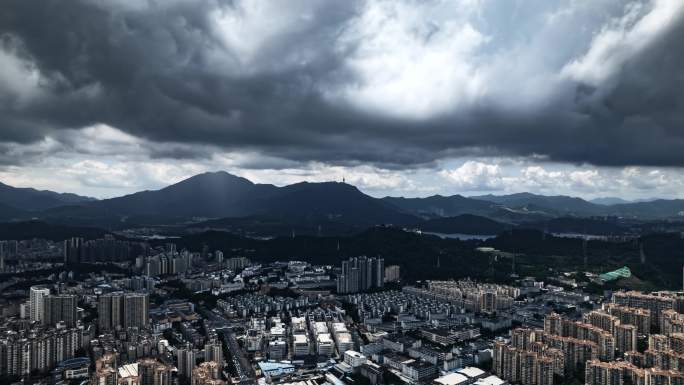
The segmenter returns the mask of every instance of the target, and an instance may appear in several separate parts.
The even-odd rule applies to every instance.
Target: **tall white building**
[[[50,289],[43,286],[32,286],[30,289],[30,320],[35,321],[42,322],[45,316],[44,303],[44,298],[50,294]]]
[[[177,363],[178,373],[179,377],[181,377],[191,381],[192,379],[192,372],[195,367],[196,359],[195,352],[191,346],[187,346],[177,350]]]

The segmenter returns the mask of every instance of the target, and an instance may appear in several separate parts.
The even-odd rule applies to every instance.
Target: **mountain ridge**
[[[249,227],[262,222],[302,228],[313,231],[319,227],[337,228],[341,223],[346,228],[357,229],[382,224],[412,226],[422,221],[468,215],[486,218],[506,225],[537,224],[553,218],[568,217],[586,218],[615,217],[639,220],[668,220],[684,218],[684,200],[658,200],[607,205],[593,203],[582,198],[559,195],[547,196],[530,193],[499,195],[464,196],[457,194],[449,196],[435,195],[422,198],[389,197],[377,198],[365,194],[355,186],[341,182],[303,182],[282,186],[254,183],[247,179],[224,171],[198,174],[157,190],[147,190],[108,199],[98,200],[73,194],[61,195],[57,193],[15,188],[0,184],[0,220],[7,221],[33,219],[78,226],[100,226],[106,228],[119,228],[152,225],[178,224],[225,218],[261,218],[249,221]],[[9,203],[29,201],[37,196],[50,198],[21,209]],[[233,227],[247,222],[243,220],[226,220],[227,224]],[[14,194],[1,195],[3,187]],[[481,220],[470,217],[475,223]],[[25,194],[19,199],[16,194]]]
[[[42,219],[55,221],[67,220],[69,224],[80,225],[95,223],[107,226],[120,226],[143,219],[149,222],[180,221],[196,218],[219,218],[264,215],[276,218],[286,218],[294,222],[310,224],[330,220],[364,226],[389,223],[406,224],[414,222],[416,218],[412,215],[400,212],[380,200],[366,195],[353,185],[337,182],[327,182],[317,183],[303,182],[280,187],[268,184],[255,184],[244,178],[222,171],[199,174],[158,190],[144,191],[105,200],[55,208],[45,211]]]
[[[0,182],[0,203],[21,211],[38,211],[70,204],[97,200],[95,198],[83,196],[71,193],[62,193],[46,190],[39,190],[28,187],[16,187]]]

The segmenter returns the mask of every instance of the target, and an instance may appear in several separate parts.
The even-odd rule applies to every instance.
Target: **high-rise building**
[[[30,301],[25,302],[20,304],[20,311],[19,309],[20,317],[21,319],[25,319],[30,318]]]
[[[357,258],[356,266],[359,272],[358,287],[359,291],[368,290],[371,286],[372,280],[370,272],[371,268],[369,265],[370,263],[369,259],[365,256],[361,256]]]
[[[562,327],[562,318],[559,314],[555,313],[550,313],[552,314],[546,316],[544,322],[544,331],[552,335],[562,335],[563,328]]]
[[[650,312],[652,326],[659,328],[661,324],[661,319],[662,315],[665,311],[674,309],[676,302],[675,298],[668,296],[652,294],[646,294],[636,291],[620,292],[613,293],[612,299],[614,303],[622,306],[634,308],[648,309]]]
[[[396,265],[390,265],[385,268],[385,277],[384,281],[387,282],[396,282],[400,280],[400,266]]]
[[[146,293],[126,293],[123,300],[124,312],[123,324],[124,328],[134,327],[143,328],[147,327],[149,319],[149,295]]]
[[[637,327],[633,325],[617,325],[615,331],[615,346],[618,352],[623,353],[637,350]]]
[[[494,346],[493,355],[493,364],[492,371],[497,375],[507,380],[512,383],[519,383],[525,385],[553,385],[554,374],[563,374],[563,353],[557,349],[549,348],[537,352],[528,350],[519,349],[512,346],[508,346],[501,342],[496,342]]]
[[[348,293],[347,286],[346,287],[347,281],[347,276],[343,274],[339,274],[341,275],[338,275],[336,284],[337,292],[341,294],[344,293]]]
[[[479,311],[483,313],[494,313],[497,309],[496,304],[497,296],[496,292],[492,291],[487,291],[480,293],[478,301],[479,305]]]
[[[204,348],[205,354],[205,361],[210,361],[215,362],[219,367],[220,371],[223,367],[223,350],[221,342],[216,340],[212,340],[207,343]]]
[[[611,333],[614,333],[617,326],[621,323],[618,317],[612,315],[608,313],[601,311],[596,311],[596,310],[584,314],[583,319],[584,322],[600,328]]]
[[[98,325],[101,332],[103,331],[112,330],[123,325],[123,293],[110,293],[101,295],[98,299]]]
[[[118,372],[116,368],[105,368],[101,370],[96,372],[95,372],[91,381],[91,385],[118,385]]]
[[[678,354],[684,354],[684,333],[673,333],[668,337],[669,341],[669,348]]]
[[[83,253],[83,249],[84,239],[79,237],[74,237],[64,241],[64,261],[65,265],[74,264],[81,262],[81,258]]]
[[[340,293],[354,293],[384,286],[384,278],[385,274],[384,259],[380,258],[368,258],[365,256],[361,256],[342,261],[341,266],[341,273],[338,277],[337,282],[337,291]]]
[[[106,354],[95,361],[95,372],[91,381],[91,385],[118,385],[118,376],[116,354]]]
[[[248,258],[244,257],[232,257],[234,258],[229,258],[226,262],[226,268],[227,268],[234,271],[243,269],[248,266],[249,266],[251,262]]]
[[[98,300],[98,326],[101,331],[112,330],[119,328],[124,328],[133,327],[144,328],[148,326],[149,316],[149,297],[147,293],[110,293],[101,295]]]
[[[32,286],[30,289],[30,321],[42,322],[44,318],[44,298],[50,294],[50,289],[44,286]]]
[[[193,380],[192,379],[192,372],[195,367],[196,359],[195,352],[191,346],[185,346],[177,350],[177,362],[178,376],[189,381]]]
[[[200,364],[200,365],[193,369],[192,378],[192,385],[224,385],[226,382],[220,379],[220,370],[219,365],[215,362],[211,361],[207,361]]]
[[[362,290],[361,285],[360,287],[361,281],[361,273],[358,267],[354,266],[349,269],[347,288],[350,293],[356,293]]]
[[[8,376],[23,376],[35,371],[40,372],[46,372],[52,369],[59,363],[74,357],[76,351],[88,345],[90,340],[90,331],[82,326],[74,328],[47,329],[39,328],[28,330],[22,330],[9,333],[3,333],[0,337],[0,377]]]
[[[544,331],[549,334],[548,339],[553,340],[560,340],[554,337],[564,337],[574,339],[580,341],[588,341],[595,345],[598,350],[598,358],[605,360],[613,360],[615,352],[615,337],[611,333],[590,324],[562,318],[556,313],[547,314],[544,324]]]
[[[172,368],[152,358],[138,360],[139,385],[171,385],[171,378]]]
[[[375,276],[374,281],[371,287],[381,288],[384,286],[385,276],[385,266],[383,258],[372,258],[373,266],[373,272]]]
[[[650,310],[641,308],[635,308],[617,305],[617,304],[608,303],[603,305],[603,310],[616,317],[623,324],[630,324],[636,326],[639,334],[649,334],[651,326],[651,317]]]
[[[75,326],[77,321],[77,297],[74,295],[48,295],[43,298],[44,314],[42,321],[43,325],[52,326],[60,322],[64,322],[69,327]]]
[[[218,250],[213,254],[215,254],[215,258],[218,265],[219,269],[222,268],[223,264],[223,260],[224,256],[223,252],[219,250]]]

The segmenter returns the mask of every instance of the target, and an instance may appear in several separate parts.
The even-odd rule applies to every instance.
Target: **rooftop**
[[[124,365],[118,368],[118,374],[120,378],[138,377],[138,365],[137,363],[134,363],[130,364]]]
[[[482,370],[478,368],[474,367],[466,367],[464,368],[457,371],[457,372],[462,374],[468,377],[472,378],[483,375],[485,372]]]
[[[351,350],[348,350],[343,354],[348,355],[354,358],[365,358],[365,356],[359,352]]]
[[[505,381],[498,377],[494,375],[490,375],[490,376],[478,380],[473,384],[480,385],[501,385],[505,383]]]
[[[444,385],[453,385],[464,384],[469,381],[467,377],[461,374],[457,373],[450,373],[450,374],[437,378],[433,382]]]
[[[262,372],[282,371],[289,370],[294,370],[294,366],[292,364],[286,363],[266,361],[267,362],[259,362],[258,365]]]

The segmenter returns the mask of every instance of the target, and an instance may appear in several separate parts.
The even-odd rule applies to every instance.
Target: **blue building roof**
[[[295,368],[294,365],[288,363],[274,362],[270,362],[263,362],[257,363],[259,367],[264,374],[273,375],[277,376],[284,373],[294,371]]]
[[[76,357],[74,358],[68,359],[61,362],[57,365],[57,368],[64,369],[64,368],[75,367],[80,367],[86,365],[90,365],[90,358],[86,357]]]

